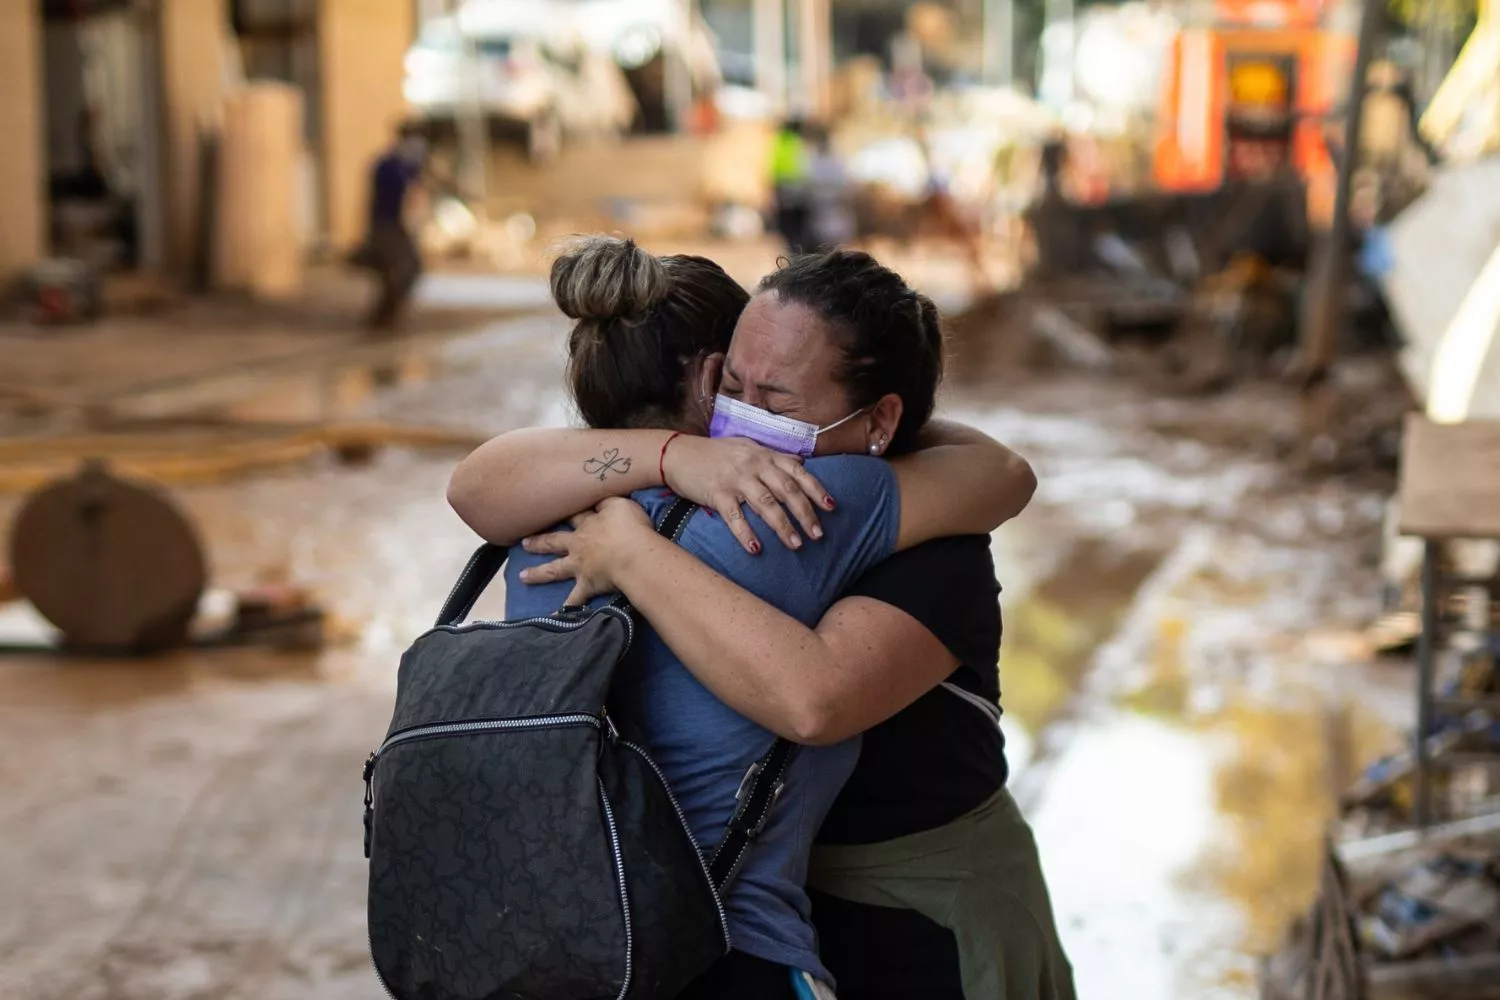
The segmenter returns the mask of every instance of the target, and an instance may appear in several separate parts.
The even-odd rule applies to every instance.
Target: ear
[[[726,356],[725,352],[715,352],[705,356],[700,363],[698,375],[697,391],[705,397],[705,401],[711,401],[717,391],[722,375],[723,367]]]
[[[889,448],[904,411],[903,402],[897,394],[887,393],[871,409],[869,415],[869,436],[868,447],[871,454],[884,455]]]
[[[714,400],[722,373],[725,355],[720,352],[698,357],[689,364],[685,373],[683,412],[693,426],[700,426],[705,434],[712,416]]]

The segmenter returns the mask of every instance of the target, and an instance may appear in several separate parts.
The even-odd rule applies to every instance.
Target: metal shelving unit
[[[1407,420],[1400,487],[1401,533],[1424,540],[1424,556],[1421,575],[1421,629],[1417,657],[1417,716],[1413,750],[1415,783],[1413,808],[1416,825],[1421,829],[1434,821],[1434,773],[1440,769],[1485,765],[1500,767],[1500,751],[1467,749],[1460,740],[1441,740],[1432,732],[1439,712],[1449,715],[1483,711],[1500,720],[1500,694],[1488,692],[1465,695],[1438,692],[1440,660],[1450,655],[1494,658],[1500,647],[1496,627],[1495,581],[1465,579],[1452,572],[1444,562],[1444,544],[1456,540],[1500,540],[1500,421],[1473,421],[1456,424],[1436,424],[1416,415]],[[1454,650],[1454,639],[1466,636],[1466,651]]]

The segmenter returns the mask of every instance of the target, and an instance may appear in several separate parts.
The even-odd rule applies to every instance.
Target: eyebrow
[[[792,389],[772,383],[758,382],[754,385],[762,392],[793,396],[797,395]],[[743,378],[726,359],[724,369],[735,381],[743,383]]]

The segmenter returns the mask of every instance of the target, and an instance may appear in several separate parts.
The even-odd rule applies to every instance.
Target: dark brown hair
[[[931,417],[944,365],[944,340],[938,310],[929,298],[911,288],[902,277],[863,252],[838,249],[795,256],[762,280],[758,290],[775,292],[781,301],[801,304],[816,313],[838,336],[841,359],[834,378],[845,388],[852,407],[869,407],[891,392],[902,398],[903,412],[889,449],[895,455],[912,449],[919,431]]]
[[[578,237],[553,263],[550,280],[552,294],[560,310],[575,321],[568,342],[567,381],[577,409],[588,426],[610,428],[681,428],[683,423],[688,365],[707,354],[726,351],[739,317],[750,295],[712,260],[690,255],[657,257],[638,247],[633,240],[603,236]]]

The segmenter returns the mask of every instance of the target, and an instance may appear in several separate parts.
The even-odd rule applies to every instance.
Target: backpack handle
[[[485,543],[474,552],[445,601],[435,623],[438,627],[457,625],[467,617],[480,596],[504,564],[508,555],[508,547]]]
[[[508,547],[485,543],[474,552],[444,603],[435,624],[439,626],[456,626],[467,617],[480,596],[503,566],[508,556]],[[668,508],[655,530],[664,537],[677,541],[697,505],[685,498],[677,498]],[[612,604],[627,611],[632,610],[624,595],[619,595]]]

